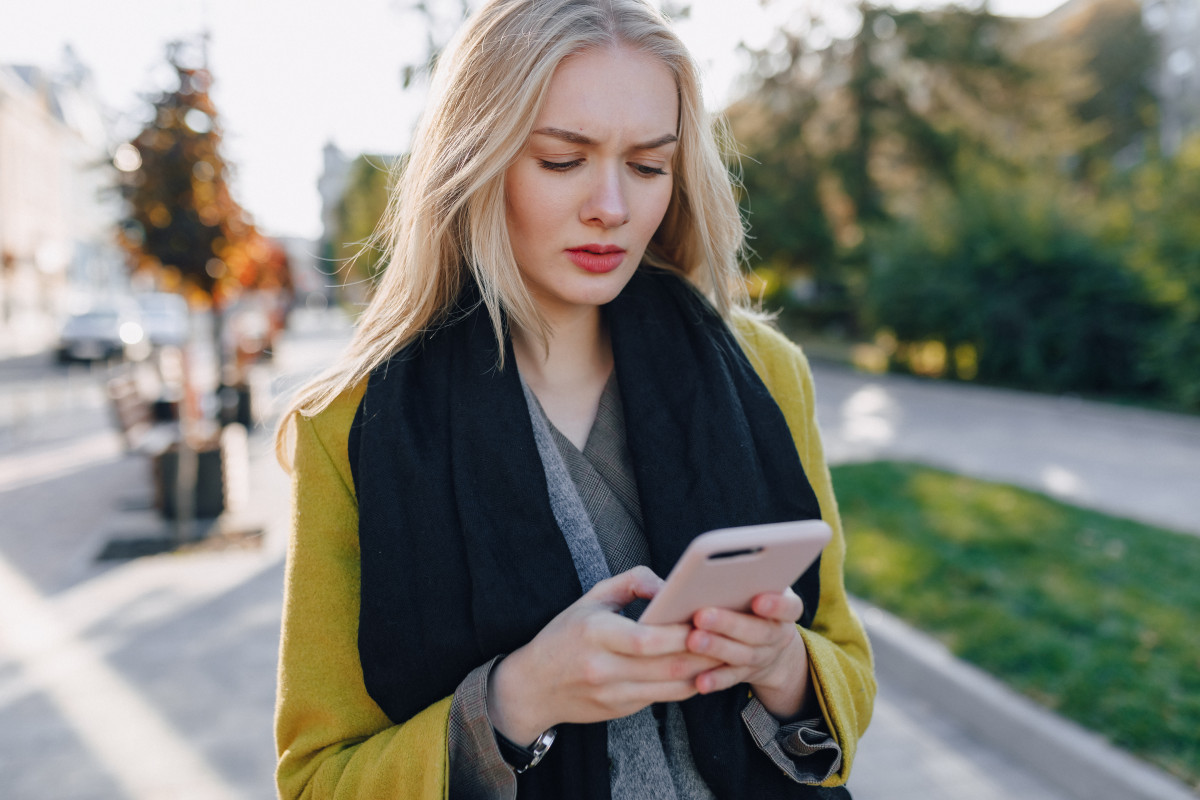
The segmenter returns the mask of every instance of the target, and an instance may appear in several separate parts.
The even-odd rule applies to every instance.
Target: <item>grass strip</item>
[[[1037,701],[1200,788],[1200,539],[1065,504],[1028,490],[968,478],[912,464],[879,462],[834,467],[832,471],[847,534],[847,589],[940,639],[949,649]]]

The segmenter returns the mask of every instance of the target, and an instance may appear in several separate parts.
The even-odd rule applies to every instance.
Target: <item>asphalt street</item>
[[[960,473],[1027,487],[1072,503],[1199,536],[1200,532],[1200,418],[1087,401],[1074,397],[1056,397],[891,375],[872,377],[843,367],[814,364],[820,422],[830,462],[867,461],[885,458],[914,461]]]
[[[165,526],[151,506],[148,460],[125,451],[110,421],[99,371],[53,369],[38,355],[0,361],[0,795],[11,800],[224,800],[273,797],[272,705],[289,507],[287,479],[272,459],[270,430],[263,424],[250,435],[250,502],[226,523],[229,531],[263,530],[257,545],[236,541],[228,546],[124,561],[97,562],[96,554],[114,538],[163,535]],[[1200,534],[1196,487],[1200,482],[1200,420],[1015,393],[864,375],[816,365],[819,412],[831,460],[906,458],[1038,488],[1079,502]],[[929,711],[918,699],[884,683],[850,786],[858,800],[1064,798],[1036,775]],[[309,315],[289,333],[263,380],[266,395],[278,399],[334,358],[347,339],[346,326],[335,319]]]

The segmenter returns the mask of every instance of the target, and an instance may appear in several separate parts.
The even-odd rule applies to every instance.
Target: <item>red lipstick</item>
[[[584,270],[592,273],[601,274],[610,272],[616,269],[624,259],[626,252],[623,248],[613,245],[586,244],[575,248],[570,248],[566,250],[568,257],[575,265]]]

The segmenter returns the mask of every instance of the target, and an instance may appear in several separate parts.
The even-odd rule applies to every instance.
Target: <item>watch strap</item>
[[[498,731],[493,729],[500,752],[505,761],[513,768],[516,773],[520,774],[537,765],[547,753],[556,736],[556,729],[552,727],[540,734],[530,746],[524,747],[514,743]]]

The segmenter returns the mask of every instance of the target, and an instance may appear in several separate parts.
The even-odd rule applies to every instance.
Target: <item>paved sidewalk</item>
[[[247,800],[273,797],[271,720],[288,503],[286,478],[273,462],[269,432],[261,430],[251,438],[252,502],[236,523],[266,528],[262,548],[158,557],[101,566],[92,557],[111,536],[154,532],[162,526],[135,487],[144,484],[144,461],[122,453],[117,438],[104,427],[104,410],[87,404],[62,417],[73,429],[101,431],[69,440],[38,441],[0,453],[0,796],[14,800]],[[817,365],[819,413],[831,459],[910,458],[1017,483],[1032,471],[1037,487],[1055,489],[1097,504],[1119,502],[1127,515],[1149,518],[1172,505],[1158,498],[1183,497],[1185,503],[1171,514],[1185,516],[1200,481],[1200,425],[1191,419],[1058,401],[1040,397],[856,374]],[[1071,799],[885,680],[849,786],[857,800]],[[273,393],[284,393],[332,359],[345,341],[344,334],[314,325],[290,334],[277,357]],[[1159,470],[1163,458],[1178,468]]]

